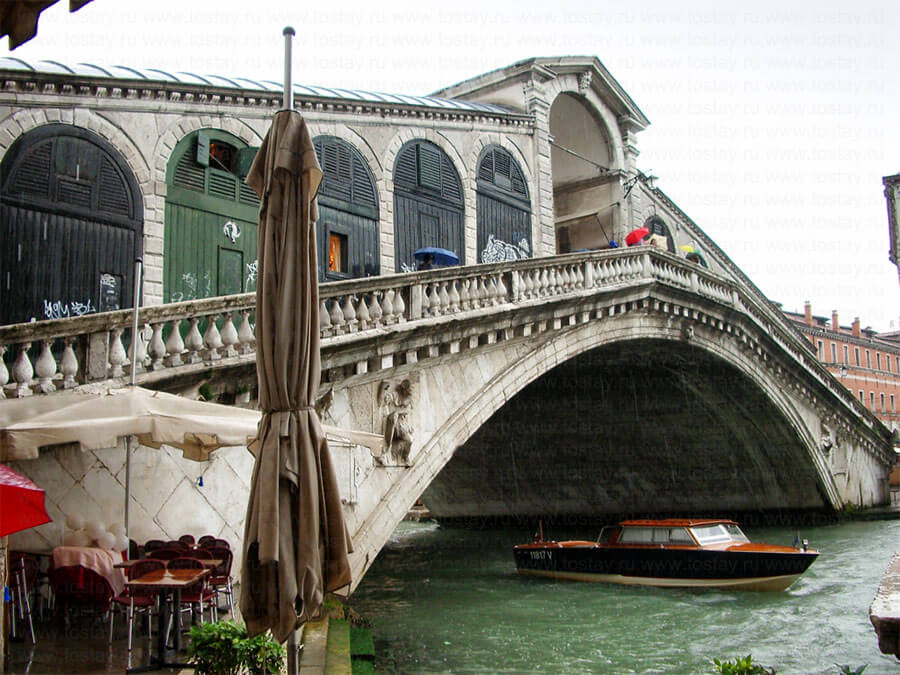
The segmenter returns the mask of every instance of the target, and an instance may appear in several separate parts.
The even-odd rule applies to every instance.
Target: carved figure
[[[412,385],[408,378],[395,385],[386,381],[379,386],[379,399],[384,418],[384,424],[383,429],[385,444],[395,461],[404,465],[408,464],[413,432],[411,419],[412,405]]]

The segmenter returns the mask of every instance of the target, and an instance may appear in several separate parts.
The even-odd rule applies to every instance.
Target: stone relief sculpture
[[[411,415],[412,411],[412,383],[408,378],[396,384],[386,381],[382,382],[379,388],[378,397],[381,413],[384,419],[383,430],[386,449],[386,454],[398,464],[408,466],[413,434]],[[381,457],[380,463],[385,464],[386,457]]]

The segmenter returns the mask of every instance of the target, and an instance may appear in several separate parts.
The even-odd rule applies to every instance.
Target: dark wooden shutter
[[[488,262],[529,257],[533,254],[531,234],[531,214],[526,182],[518,164],[509,152],[498,146],[491,146],[481,154],[477,172],[477,245],[479,262]]]

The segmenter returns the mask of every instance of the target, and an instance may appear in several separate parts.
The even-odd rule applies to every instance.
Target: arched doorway
[[[461,180],[449,157],[435,144],[422,140],[414,140],[403,146],[398,154],[394,170],[394,207],[395,271],[399,272],[415,270],[413,252],[419,248],[429,246],[441,247],[456,252],[461,264],[465,263],[465,247],[463,221],[464,210]]]
[[[674,253],[676,249],[674,240],[664,220],[658,214],[648,217],[643,226],[649,230],[649,242]]]
[[[143,214],[140,188],[128,164],[110,143],[88,130],[65,124],[49,124],[28,132],[14,142],[0,164],[0,292],[0,324],[46,319],[57,319],[132,306],[134,259],[142,254]]]
[[[342,139],[331,136],[319,136],[313,141],[323,178],[318,194],[319,219],[317,223],[317,235],[319,274],[320,281],[325,281],[378,275],[380,271],[378,247],[378,202],[374,179],[365,160],[358,150]]]
[[[480,154],[477,173],[477,239],[478,261],[483,263],[526,258],[532,256],[531,213],[526,181],[519,165],[509,152],[498,146],[489,146]]]
[[[206,129],[189,134],[176,145],[167,168],[167,192],[165,206],[165,231],[163,293],[164,303],[253,291],[256,287],[257,236],[259,200],[255,192],[244,181],[256,149],[247,147],[242,140],[222,130]]]
[[[616,225],[616,191],[619,185],[618,174],[613,171],[613,151],[604,127],[583,97],[563,92],[554,101],[550,110],[551,153],[557,245],[557,251],[563,253],[576,250],[606,248],[614,237]]]

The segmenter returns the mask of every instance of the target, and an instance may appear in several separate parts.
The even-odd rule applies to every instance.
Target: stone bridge
[[[890,432],[818,362],[808,344],[756,289],[650,245],[332,283],[321,286],[322,383],[318,405],[324,420],[342,427],[385,434],[382,452],[350,444],[333,449],[354,548],[355,583],[419,496],[436,515],[451,518],[516,517],[590,517],[626,513],[701,513],[825,509],[883,504],[889,500],[887,479],[892,457]],[[137,383],[176,392],[204,386],[224,401],[251,401],[255,384],[253,293],[151,307],[140,310]],[[130,369],[131,311],[0,327],[0,348],[11,368],[0,363],[0,389],[6,397],[42,394],[98,382],[125,382]]]

